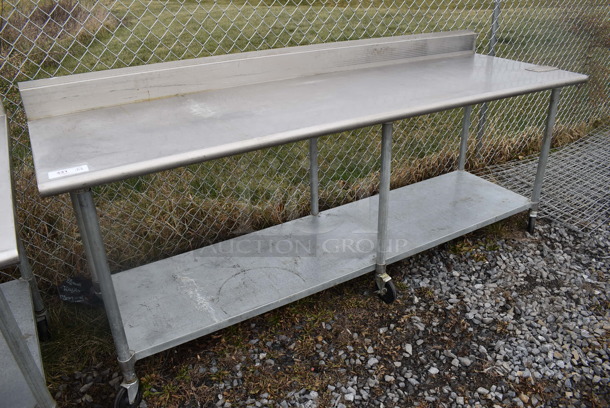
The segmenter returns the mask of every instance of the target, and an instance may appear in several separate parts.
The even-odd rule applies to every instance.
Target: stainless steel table
[[[48,328],[44,306],[21,242],[16,233],[10,166],[8,128],[4,109],[0,105],[0,269],[18,264],[23,278],[0,284],[0,369],[0,405],[4,407],[54,407],[55,403],[49,393],[44,378],[37,332],[37,322],[42,335],[46,337]]]
[[[209,333],[374,270],[381,299],[391,303],[396,290],[385,270],[388,264],[529,208],[533,228],[561,87],[586,82],[587,76],[474,53],[475,33],[460,31],[324,44],[254,52],[98,72],[20,83],[20,88],[27,113],[39,191],[45,196],[70,192],[92,271],[98,278],[125,379],[122,399],[136,401],[138,385],[134,361]],[[149,173],[309,138],[310,142],[311,212],[310,216],[127,271],[110,275],[90,187]],[[552,89],[545,137],[532,198],[526,198],[463,171],[472,104]],[[379,195],[323,212],[318,212],[317,136],[382,123],[382,165]],[[464,106],[464,118],[458,170],[451,173],[393,191],[389,190],[392,132],[392,121]],[[304,236],[307,253],[286,257],[269,256],[283,243],[298,245]],[[244,247],[255,241],[265,242],[250,256],[231,256],[220,246]],[[338,243],[365,237],[371,244],[369,250],[352,252],[337,248]]]

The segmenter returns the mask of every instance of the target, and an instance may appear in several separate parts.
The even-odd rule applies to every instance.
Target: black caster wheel
[[[534,234],[535,230],[536,222],[536,218],[534,217],[530,217],[528,221],[527,231],[531,234]]]
[[[48,321],[46,318],[37,322],[37,328],[38,336],[39,340],[45,342],[51,340],[51,334],[50,334]]]
[[[132,404],[129,403],[127,389],[121,386],[118,391],[115,400],[114,404],[114,408],[138,408],[142,400],[142,388],[141,383],[138,387],[138,391],[134,403]]]
[[[385,282],[384,289],[385,287],[385,293],[379,295],[380,299],[386,304],[390,304],[394,302],[397,296],[397,292],[394,284],[392,280]]]

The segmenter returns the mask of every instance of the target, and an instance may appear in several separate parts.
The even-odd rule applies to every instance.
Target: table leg
[[[87,189],[71,193],[72,201],[75,205],[75,212],[82,217],[80,225],[82,239],[87,241],[89,246],[88,262],[92,270],[96,270],[104,304],[118,356],[118,360],[123,376],[122,387],[126,388],[130,404],[134,402],[138,394],[139,382],[135,372],[135,353],[129,348],[118,303],[115,292],[103,242],[98,218],[91,191]]]
[[[318,138],[310,138],[309,141],[310,174],[310,203],[311,215],[317,216],[319,213],[319,189],[318,166],[318,145],[317,147]]]
[[[47,311],[43,301],[36,281],[26,254],[22,239],[17,235],[17,240],[19,256],[19,268],[22,279],[28,282],[32,296],[33,303],[37,326],[39,339],[45,341],[50,338]]]
[[[389,204],[391,165],[392,136],[393,128],[393,123],[384,123],[382,126],[382,140],[381,163],[379,195],[378,220],[376,262],[376,274],[375,278],[378,290],[378,293],[384,302],[389,303],[393,302],[396,296],[395,289],[390,277],[386,272],[386,259],[388,248],[388,226]]]
[[[552,91],[547,115],[545,131],[538,163],[537,171],[534,183],[531,201],[532,201],[528,226],[528,230],[531,234],[534,232],[536,220],[538,213],[542,187],[544,176],[552,141],[553,132],[561,90],[560,88],[554,88]]]
[[[469,128],[470,128],[471,121],[472,105],[469,105],[464,108],[464,113],[462,125],[462,129],[460,147],[459,157],[458,164],[458,170],[465,170],[466,157],[468,145]]]
[[[71,199],[79,231],[84,231],[83,218],[81,209],[76,200],[76,195],[71,193]],[[95,270],[95,266],[92,262],[88,262],[93,284],[94,292],[97,296],[101,297],[99,282],[97,275],[97,271]],[[86,260],[93,259],[92,251],[89,243],[88,236],[81,234],[81,239],[85,252]]]

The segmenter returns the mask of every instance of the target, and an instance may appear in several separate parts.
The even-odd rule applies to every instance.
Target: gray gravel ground
[[[306,350],[298,345],[303,342],[299,323],[283,334],[267,334],[258,317],[243,324],[248,337],[241,355],[222,356],[220,352],[211,352],[201,362],[187,359],[188,370],[202,381],[191,380],[189,402],[166,405],[186,407],[331,407],[342,408],[354,406],[393,407],[610,407],[610,224],[589,234],[573,232],[558,224],[541,223],[533,236],[521,231],[497,235],[491,234],[475,235],[415,256],[393,266],[390,272],[400,284],[400,299],[394,305],[362,310],[363,326],[354,321],[354,315],[342,317],[349,308],[331,310],[330,318],[317,325],[319,332],[308,333],[314,340]],[[271,394],[253,387],[253,378],[285,374],[303,362],[318,376],[314,386],[305,386],[295,374]],[[87,382],[80,380],[75,387],[83,405],[91,405]],[[103,378],[94,380],[117,388],[119,375],[106,370]],[[362,286],[354,286],[358,297],[370,299],[370,290],[363,293]],[[140,407],[167,406],[149,398]],[[196,344],[186,347],[197,348],[206,349],[207,345]],[[73,384],[62,388],[68,393]]]
[[[574,233],[559,225],[544,224],[538,227],[534,236],[525,233],[525,239],[503,239],[463,249],[476,256],[465,256],[440,248],[403,262],[400,267],[409,290],[404,295],[412,297],[405,310],[411,317],[406,323],[417,329],[412,337],[404,339],[401,355],[391,358],[391,369],[378,376],[375,366],[388,358],[384,349],[371,342],[366,354],[353,359],[349,350],[335,350],[333,354],[319,353],[322,360],[342,361],[347,371],[352,364],[364,366],[369,375],[356,375],[345,382],[326,385],[332,396],[331,406],[339,408],[350,406],[406,406],[473,407],[482,406],[503,407],[516,406],[581,407],[608,406],[610,387],[610,316],[609,305],[610,228],[606,226],[590,235]],[[304,389],[289,393],[284,400],[274,402],[283,407],[296,406],[317,407],[318,392]],[[456,311],[465,321],[472,336],[464,338],[460,329],[453,333],[443,330],[441,321],[448,311]],[[247,406],[266,406],[270,403],[262,397],[243,402]],[[396,328],[391,326],[378,328],[380,333],[390,333]],[[381,388],[382,392],[373,397],[371,390]],[[462,337],[443,341],[456,334]],[[218,400],[216,406],[227,406]],[[258,363],[266,364],[263,356]]]

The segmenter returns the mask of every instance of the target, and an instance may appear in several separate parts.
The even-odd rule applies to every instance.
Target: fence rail
[[[17,87],[18,81],[128,66],[244,51],[353,39],[470,28],[479,34],[476,51],[529,62],[590,74],[590,83],[564,92],[555,144],[565,144],[583,137],[593,128],[609,122],[610,46],[610,8],[604,0],[340,0],[322,3],[316,0],[241,0],[237,1],[135,0],[0,0],[0,92],[10,120],[19,217],[36,274],[50,284],[87,270],[68,196],[42,200],[36,191],[26,122]],[[309,213],[308,143],[300,142],[95,188],[112,269],[119,270],[291,219]],[[467,168],[478,169],[526,156],[539,148],[547,95],[519,97],[474,108],[472,127],[478,135],[470,144]],[[374,194],[377,187],[380,147],[378,126],[319,139],[320,210]],[[396,122],[392,186],[404,185],[456,168],[462,112],[454,110]]]

